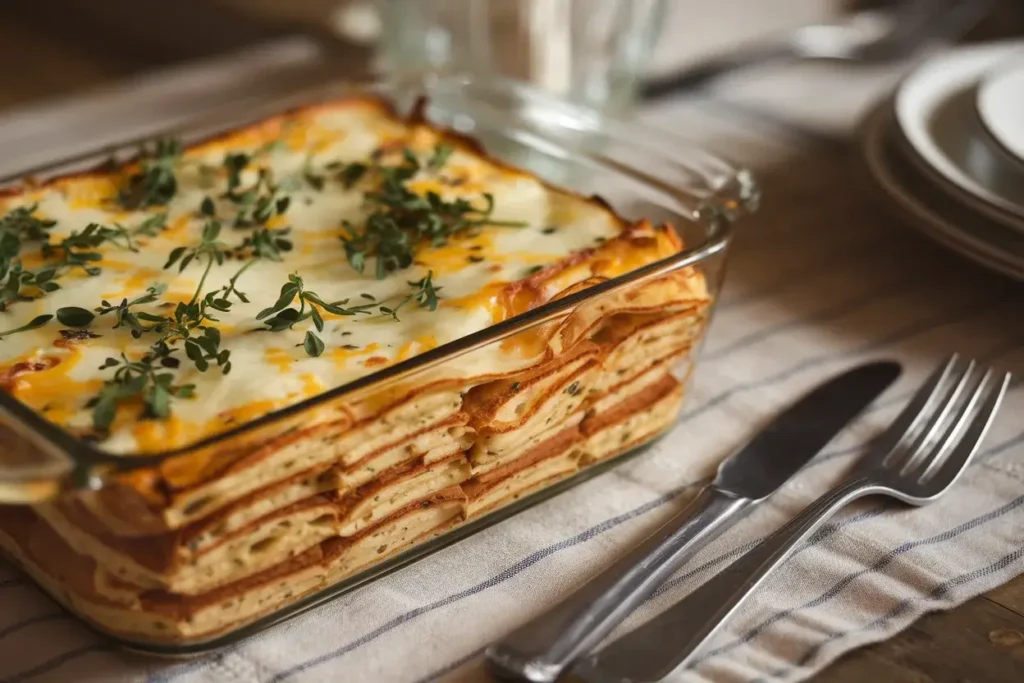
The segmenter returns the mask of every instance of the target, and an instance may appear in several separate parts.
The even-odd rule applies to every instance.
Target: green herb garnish
[[[159,325],[166,324],[166,318],[141,311],[137,312],[130,310],[135,306],[156,302],[158,298],[166,289],[166,285],[159,283],[146,289],[147,293],[132,300],[125,298],[118,304],[114,305],[104,299],[101,306],[95,309],[99,316],[115,313],[115,322],[114,329],[121,327],[127,327],[134,338],[139,339],[144,333],[159,330]],[[144,322],[150,324],[145,326]]]
[[[53,319],[54,315],[46,314],[38,316],[23,326],[0,332],[0,339],[14,334],[39,328],[43,326]]]
[[[427,169],[435,172],[440,170],[448,160],[454,150],[453,146],[447,143],[439,143],[435,147],[433,152],[427,163]]]
[[[76,328],[87,327],[95,317],[91,311],[77,307],[61,307],[56,312],[56,318],[63,325]],[[0,339],[18,333],[40,328],[50,322],[55,316],[51,314],[44,314],[36,317],[24,325],[0,333]]]
[[[49,232],[56,224],[55,220],[40,218],[34,215],[38,208],[38,204],[14,208],[0,219],[0,233],[18,238],[20,242],[46,242],[49,238]]]
[[[431,191],[422,196],[408,189],[406,183],[420,172],[422,165],[410,149],[404,149],[401,163],[396,166],[376,166],[374,170],[381,179],[378,189],[366,194],[367,202],[373,209],[361,228],[347,222],[342,225],[349,234],[342,239],[350,265],[362,273],[368,256],[376,256],[376,277],[381,280],[390,273],[411,266],[418,246],[425,241],[434,246],[442,246],[454,235],[485,225],[515,227],[523,227],[522,221],[493,221],[494,197],[486,193],[482,195],[483,206],[477,206],[462,197],[446,201],[438,193]],[[451,153],[438,144],[426,169],[437,171]]]
[[[311,187],[318,192],[322,191],[325,185],[325,176],[321,173],[315,171],[312,164],[313,154],[309,152],[304,161],[301,173],[303,180]]]
[[[338,175],[342,183],[347,189],[351,189],[366,173],[369,169],[368,165],[361,163],[352,163],[343,166]]]
[[[144,149],[139,162],[140,168],[138,172],[129,177],[127,185],[119,194],[118,198],[121,205],[128,209],[139,209],[154,206],[166,206],[177,193],[178,183],[175,173],[177,164],[182,154],[183,149],[179,141],[172,139],[163,139],[155,142],[152,149]]]
[[[435,287],[432,281],[432,272],[428,272],[425,277],[417,281],[411,281],[407,283],[414,290],[398,304],[392,308],[380,305],[380,312],[385,315],[389,315],[399,322],[398,311],[407,304],[415,301],[420,307],[435,311],[439,304],[438,292],[442,287]]]
[[[67,327],[80,328],[88,327],[93,321],[95,317],[94,313],[86,309],[78,307],[62,307],[57,310],[56,315],[59,322]]]
[[[118,358],[107,358],[100,369],[117,368],[113,378],[105,382],[98,395],[89,402],[88,406],[92,408],[93,426],[98,429],[107,430],[113,424],[118,404],[125,400],[140,399],[145,407],[144,417],[165,418],[170,414],[170,400],[190,398],[194,395],[194,385],[175,385],[173,373],[159,371],[161,367],[176,367],[176,360],[173,356],[174,350],[164,345],[153,349],[139,360],[131,361],[123,354]]]
[[[166,229],[168,216],[167,212],[162,212],[153,215],[147,218],[129,233],[132,235],[139,235],[151,237],[155,237],[161,232]],[[115,227],[122,230],[126,230],[123,227],[115,223]],[[132,248],[133,252],[136,249]]]
[[[35,271],[24,269],[20,257],[23,246],[29,242],[47,242],[49,238],[49,231],[56,225],[56,221],[40,218],[34,215],[37,208],[36,204],[14,208],[0,219],[0,311],[4,311],[9,304],[25,297],[22,290],[26,287],[35,286],[45,292],[54,291],[60,287],[52,281],[56,272],[45,266]]]
[[[274,229],[260,228],[245,238],[239,248],[240,252],[249,254],[249,260],[229,279],[229,284],[222,289],[221,298],[228,299],[233,296],[243,303],[250,303],[246,294],[237,289],[237,280],[255,263],[261,259],[271,260],[279,262],[283,260],[283,253],[291,251],[293,244],[289,238],[290,228]]]
[[[284,215],[290,205],[290,198],[284,191],[283,187],[274,183],[273,175],[269,169],[263,168],[258,169],[256,182],[247,188],[241,185],[241,175],[252,159],[246,154],[236,153],[225,156],[224,166],[228,173],[228,187],[223,196],[236,206],[237,212],[232,226],[236,228],[244,228],[265,225],[272,217]],[[209,198],[205,198],[201,207],[202,214],[209,216],[213,216],[213,201]]]
[[[289,281],[282,286],[278,300],[271,306],[258,313],[255,319],[263,321],[272,332],[292,329],[295,325],[308,319],[312,319],[316,331],[322,333],[324,328],[323,312],[346,316],[368,313],[377,304],[363,304],[347,307],[348,299],[329,303],[322,300],[316,293],[306,290],[303,280],[297,274],[289,275]],[[303,345],[309,355],[318,356],[323,350],[323,344],[312,342],[311,338],[320,341],[312,331],[308,331]],[[292,306],[297,297],[299,304],[298,309]],[[309,351],[318,350],[315,354]]]

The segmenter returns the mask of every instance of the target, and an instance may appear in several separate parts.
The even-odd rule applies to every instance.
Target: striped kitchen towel
[[[904,377],[854,424],[838,436],[818,459],[750,517],[706,548],[623,626],[625,630],[658,613],[722,568],[830,486],[899,410],[932,366],[953,351],[1024,374],[1024,324],[1021,287],[975,268],[912,234],[872,205],[851,175],[848,151],[829,134],[810,134],[758,112],[755,104],[719,93],[677,100],[644,112],[653,122],[686,132],[758,171],[766,195],[763,212],[745,224],[731,254],[729,280],[679,426],[648,453],[407,568],[215,655],[188,661],[159,661],[120,652],[78,624],[9,567],[0,564],[0,682],[102,682],[207,683],[230,681],[262,683],[484,681],[479,654],[485,646],[571,590],[674,513],[712,475],[715,464],[757,430],[758,424],[826,377],[867,359],[896,358],[906,366]],[[926,612],[952,607],[1024,571],[1024,393],[1016,384],[976,463],[948,497],[925,509],[905,509],[885,500],[867,500],[839,514],[776,573],[679,681],[793,681],[806,678],[851,648],[890,637]]]

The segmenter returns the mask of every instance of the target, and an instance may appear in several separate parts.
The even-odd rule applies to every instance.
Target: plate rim
[[[979,80],[975,102],[975,110],[982,129],[997,149],[1005,155],[1008,161],[1017,165],[1020,170],[1024,171],[1024,142],[1019,150],[1014,150],[993,128],[989,117],[985,114],[983,102],[985,95],[1001,77],[1006,76],[1008,71],[1020,74],[1024,79],[1024,46],[1016,58],[1011,57],[1004,60],[1002,64],[994,68]]]
[[[912,86],[925,68],[935,68],[936,60],[926,60],[901,79],[888,99],[892,102],[893,116],[903,144],[911,161],[922,171],[960,196],[961,201],[972,203],[972,208],[1012,230],[1024,233],[1024,204],[1017,204],[992,193],[967,175],[958,167],[935,145],[928,140],[922,141],[912,130],[908,131],[906,105],[907,89]],[[1001,62],[1011,52],[1024,50],[1024,39],[1014,39],[998,42],[958,47],[940,55],[937,59],[949,59],[958,54],[969,53],[1002,53]],[[1001,150],[996,150],[1002,158]]]
[[[995,271],[1018,281],[1024,281],[1024,255],[1018,258],[1004,253],[996,245],[966,233],[935,213],[926,202],[906,186],[894,173],[885,157],[886,137],[896,127],[893,92],[862,119],[857,135],[859,158],[876,191],[887,199],[887,207],[896,209],[920,232],[958,254],[991,271]],[[1005,231],[1013,229],[1000,225],[996,227]],[[961,206],[968,211],[973,211],[973,207]],[[956,202],[958,198],[947,196],[949,200]]]

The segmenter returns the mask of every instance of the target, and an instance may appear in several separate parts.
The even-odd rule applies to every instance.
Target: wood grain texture
[[[980,596],[951,611],[933,614],[925,617],[891,640],[855,651],[841,658],[814,680],[820,683],[860,683],[867,681],[895,683],[1019,683],[1024,680],[1024,576],[1018,578],[985,595]]]

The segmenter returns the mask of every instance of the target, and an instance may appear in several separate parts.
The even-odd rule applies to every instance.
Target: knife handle
[[[522,626],[486,651],[487,665],[492,675],[501,680],[551,683],[578,657],[591,650],[684,563],[708,542],[737,520],[752,501],[724,493],[712,485],[703,489],[689,505],[636,547],[621,557],[611,566],[560,603]]]
[[[796,547],[842,507],[874,490],[863,478],[855,477],[839,485],[815,501],[800,514],[673,606],[647,623],[579,662],[572,673],[588,683],[608,683],[626,681],[633,683],[656,683],[691,661],[697,650],[711,638],[772,571],[784,562]]]

